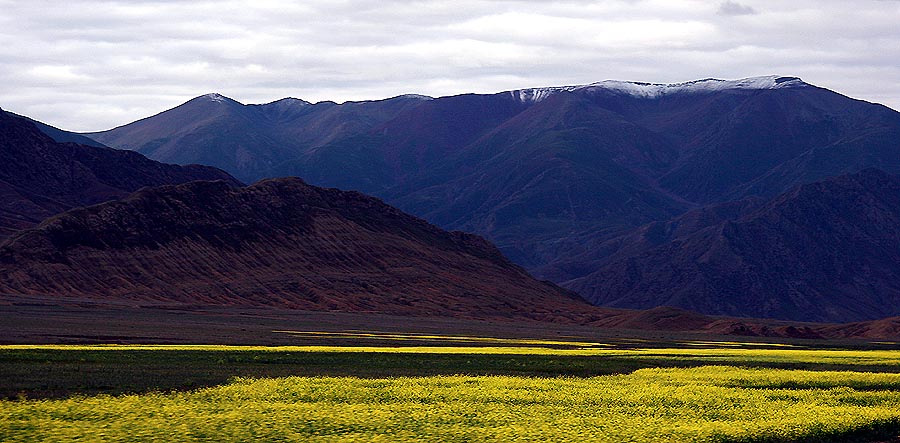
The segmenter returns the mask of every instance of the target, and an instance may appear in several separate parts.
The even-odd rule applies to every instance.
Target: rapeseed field
[[[897,435],[900,430],[900,374],[703,366],[691,368],[649,368],[622,375],[574,378],[570,377],[450,376],[368,378],[344,377],[237,378],[228,384],[185,392],[152,392],[134,395],[75,397],[65,399],[0,401],[0,442],[108,441],[113,442],[174,441],[369,442],[735,442],[868,441]]]

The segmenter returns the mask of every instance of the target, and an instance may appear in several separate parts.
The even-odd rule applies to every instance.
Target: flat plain
[[[297,345],[81,344],[54,345],[12,344],[0,346],[0,393],[0,441],[434,441],[763,442],[888,441],[900,434],[900,351],[897,343],[835,343],[816,341],[686,337],[589,336],[586,330],[532,329],[532,333],[496,330],[494,335],[447,332],[434,324],[431,331],[321,328],[269,330],[279,340],[294,340]],[[479,324],[459,322],[473,331]]]

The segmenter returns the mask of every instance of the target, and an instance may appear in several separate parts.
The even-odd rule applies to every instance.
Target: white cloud
[[[523,87],[585,83],[607,79],[673,82],[709,77],[732,78],[771,74],[792,75],[851,96],[900,107],[900,45],[900,1],[745,0],[714,3],[696,0],[565,0],[351,1],[314,0],[301,2],[259,1],[129,1],[71,0],[67,2],[0,0],[0,38],[11,43],[0,46],[0,106],[73,131],[106,129],[164,110],[203,93],[216,91],[247,103],[271,101],[285,96],[334,101],[384,98],[407,92],[436,96],[470,92],[490,92]]]

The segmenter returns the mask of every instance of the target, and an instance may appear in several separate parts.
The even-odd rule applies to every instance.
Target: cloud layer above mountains
[[[373,1],[127,1],[72,0],[65,2],[0,0],[0,35],[7,44],[0,46],[0,106],[70,130],[104,130],[155,113],[207,92],[218,92],[246,103],[269,102],[289,95],[311,101],[379,99],[410,92],[438,96],[470,92],[490,92],[527,87],[576,84],[612,79],[670,83],[709,77],[734,78],[773,74],[800,76],[806,81],[855,97],[900,108],[900,1],[880,0],[849,2],[832,0],[764,1],[747,0],[718,2],[671,0],[568,1],[546,2],[535,0]]]

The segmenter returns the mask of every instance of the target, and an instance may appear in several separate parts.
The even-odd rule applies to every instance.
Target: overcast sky
[[[730,79],[772,74],[800,76],[805,81],[855,97],[900,109],[900,0],[839,1],[835,0],[643,1],[495,1],[473,0],[433,1],[188,1],[0,0],[0,107],[67,129],[83,131],[108,129],[168,109],[203,93],[218,92],[244,103],[263,103],[290,96],[312,101],[380,99],[406,93],[440,96],[471,92],[495,92],[526,87],[581,84],[610,79],[671,83],[711,77]]]

